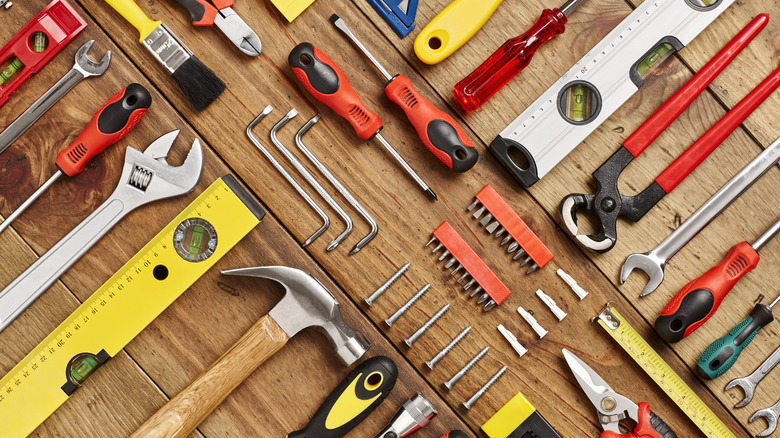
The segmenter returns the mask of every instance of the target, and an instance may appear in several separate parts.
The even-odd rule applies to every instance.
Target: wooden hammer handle
[[[134,432],[131,438],[166,437],[186,437],[241,383],[266,360],[283,347],[289,339],[287,335],[271,317],[266,315],[254,324],[234,345],[203,373],[159,410]]]

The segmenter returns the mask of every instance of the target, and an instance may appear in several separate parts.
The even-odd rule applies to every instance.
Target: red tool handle
[[[677,438],[677,436],[665,422],[651,411],[648,402],[640,402],[638,405],[638,417],[637,424],[633,431],[623,434],[610,431],[603,432],[600,436],[602,438]]]
[[[186,9],[190,14],[190,18],[193,25],[198,26],[213,26],[217,13],[217,9],[209,2],[205,0],[175,0],[178,4]]]
[[[458,123],[448,114],[434,105],[417,91],[409,78],[403,75],[396,75],[385,87],[386,95],[396,104],[401,107],[417,132],[419,137],[427,148],[443,163],[454,170],[460,172],[464,172],[472,168],[477,162],[479,155],[472,142]]]
[[[756,267],[760,258],[757,252],[747,242],[741,242],[734,246],[720,263],[701,276],[691,281],[673,297],[661,312],[655,323],[655,328],[659,335],[668,342],[677,342],[690,334],[701,326],[714,314],[725,297],[742,277]]]
[[[350,122],[359,137],[365,140],[372,139],[382,128],[382,123],[378,115],[372,112],[365,106],[356,92],[352,87],[343,71],[339,68],[337,64],[310,43],[304,42],[295,47],[291,52],[288,58],[288,62],[294,73],[310,93],[318,100],[332,109],[338,114]]]
[[[779,67],[763,81],[720,120],[692,145],[658,176],[655,180],[668,194],[689,174],[747,118],[766,98],[780,86],[780,67]]]
[[[543,44],[559,34],[564,33],[567,20],[561,9],[544,9],[539,18],[531,28],[520,36],[508,40],[482,64],[466,77],[455,85],[454,90],[455,100],[463,110],[468,111],[477,109],[529,64],[537,49]]]
[[[56,165],[65,174],[72,177],[82,172],[89,160],[112,144],[118,141],[127,135],[146,113],[151,103],[151,95],[141,84],[132,83],[113,96],[99,108],[86,127],[72,143],[58,154],[56,158]]]
[[[640,127],[623,142],[623,146],[635,157],[639,156],[692,102],[735,58],[754,38],[767,24],[769,19],[769,14],[761,14],[756,17],[725,46],[703,67],[645,121]]]

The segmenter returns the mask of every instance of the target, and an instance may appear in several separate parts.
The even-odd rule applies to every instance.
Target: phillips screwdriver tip
[[[432,199],[434,200],[438,200],[438,196],[436,194],[432,189],[428,188],[429,189],[425,189],[425,193]]]

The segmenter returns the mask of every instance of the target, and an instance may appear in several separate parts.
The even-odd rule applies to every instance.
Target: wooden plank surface
[[[400,41],[364,1],[319,0],[294,22],[288,24],[266,0],[237,3],[233,8],[263,39],[263,56],[250,59],[236,50],[216,29],[191,27],[183,10],[169,0],[138,3],[151,18],[163,20],[229,87],[220,99],[200,114],[193,111],[168,75],[138,43],[137,32],[101,0],[77,0],[76,5],[91,23],[80,37],[0,109],[0,127],[9,123],[69,68],[78,45],[95,38],[94,58],[111,48],[115,57],[106,75],[82,82],[0,157],[0,214],[6,216],[55,170],[52,157],[77,134],[105,98],[133,80],[150,88],[155,101],[148,115],[128,137],[95,160],[84,174],[51,187],[0,239],[4,257],[0,284],[7,284],[112,193],[126,144],[141,149],[166,131],[181,129],[172,162],[178,163],[196,135],[207,145],[204,175],[194,194],[145,206],[120,223],[0,336],[2,372],[9,370],[215,178],[228,172],[236,173],[270,212],[263,223],[164,313],[34,433],[39,436],[114,436],[128,434],[233,344],[247,328],[279,300],[281,288],[269,282],[221,277],[219,270],[242,266],[289,265],[313,273],[337,296],[347,319],[374,343],[369,355],[386,354],[400,365],[400,381],[388,400],[350,436],[374,436],[407,398],[419,391],[432,400],[440,414],[420,436],[438,437],[454,428],[467,428],[480,437],[479,426],[520,390],[563,436],[597,436],[600,430],[594,411],[565,364],[559,349],[570,348],[587,361],[618,391],[637,401],[646,400],[682,436],[699,436],[696,428],[602,331],[589,321],[612,299],[629,320],[738,436],[763,431],[764,423],[747,424],[751,412],[775,403],[779,375],[768,375],[748,408],[732,409],[742,394],[721,389],[729,379],[749,374],[777,345],[777,329],[770,324],[725,378],[703,383],[691,371],[702,349],[748,313],[758,295],[774,298],[779,252],[776,242],[761,250],[762,264],[736,287],[712,322],[681,343],[667,346],[652,333],[654,317],[677,289],[718,261],[738,240],[752,240],[780,214],[775,198],[779,175],[775,168],[673,259],[660,290],[640,301],[640,278],[618,287],[617,274],[626,254],[650,250],[780,132],[774,117],[780,98],[775,94],[690,177],[636,225],[621,221],[617,248],[602,256],[581,249],[560,229],[559,200],[571,191],[589,191],[590,175],[647,116],[757,13],[778,11],[770,1],[736,2],[689,47],[654,73],[640,91],[545,178],[528,190],[521,189],[488,153],[484,145],[632,10],[624,0],[587,1],[572,17],[565,34],[548,43],[525,71],[475,114],[458,114],[483,157],[468,174],[456,175],[438,163],[419,142],[403,114],[383,95],[381,75],[326,21],[331,12],[339,13],[388,69],[408,75],[433,102],[452,109],[450,88],[506,39],[527,29],[547,4],[540,1],[506,2],[466,46],[438,66],[426,66],[415,59],[411,46],[418,30]],[[252,375],[198,430],[204,436],[279,436],[301,427],[348,370],[337,364],[327,342],[319,334],[304,332]],[[357,255],[346,255],[369,227],[349,208],[356,230],[335,252],[324,248],[345,226],[329,208],[332,228],[307,249],[299,246],[318,226],[317,217],[245,137],[245,126],[269,103],[277,109],[254,130],[260,141],[281,160],[266,133],[293,106],[302,114],[280,131],[280,140],[294,151],[294,131],[318,111],[324,118],[304,137],[308,145],[378,219],[380,235]],[[778,24],[773,19],[760,36],[621,178],[621,190],[638,191],[776,66]],[[441,197],[430,203],[377,143],[359,141],[349,125],[303,91],[287,65],[288,52],[300,41],[311,41],[340,64],[365,102],[383,117],[385,136]],[[424,246],[433,228],[447,219],[514,293],[500,308],[483,315]],[[529,277],[465,211],[475,193],[489,182],[557,255],[551,264]],[[31,0],[1,11],[0,40],[6,41],[47,3]],[[406,261],[413,266],[371,309],[358,304]],[[423,364],[467,324],[473,331],[431,372]],[[459,408],[503,363],[510,370],[469,412]],[[492,349],[450,392],[441,385],[484,345]],[[410,349],[402,342],[446,302],[452,309]],[[390,329],[382,322],[422,286],[429,283],[432,289]],[[561,266],[592,293],[581,303],[554,273]],[[541,287],[569,314],[560,324],[532,294]],[[514,310],[520,305],[531,309],[549,334],[540,341]],[[530,351],[519,360],[494,327],[504,323]],[[420,28],[448,3],[442,0],[420,3],[416,22]]]

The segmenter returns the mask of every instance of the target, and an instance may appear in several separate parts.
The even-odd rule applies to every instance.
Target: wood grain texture
[[[450,58],[435,66],[425,66],[414,57],[411,44],[419,29],[400,41],[365,1],[319,0],[289,25],[266,0],[240,1],[233,8],[263,39],[264,55],[248,59],[214,28],[193,28],[186,12],[169,0],[146,0],[138,3],[151,18],[163,20],[229,87],[207,111],[194,113],[169,76],[137,42],[137,32],[100,0],[75,0],[90,16],[90,25],[76,41],[0,108],[0,126],[7,124],[69,68],[78,45],[94,37],[93,52],[114,49],[114,63],[103,77],[84,81],[0,157],[0,214],[7,215],[52,173],[55,153],[81,130],[97,106],[130,81],[138,81],[152,90],[154,102],[146,118],[124,141],[96,159],[81,176],[52,186],[0,239],[4,260],[0,280],[5,285],[112,193],[118,179],[124,144],[141,149],[168,130],[182,129],[170,162],[178,164],[196,135],[206,143],[206,168],[196,193],[225,172],[234,172],[261,200],[270,213],[263,223],[165,312],[35,432],[40,436],[126,436],[211,364],[277,302],[282,288],[269,282],[220,276],[221,269],[263,265],[288,265],[312,272],[340,301],[345,318],[374,343],[369,354],[386,354],[399,364],[399,383],[391,395],[350,437],[374,436],[404,401],[418,391],[433,401],[440,414],[420,436],[438,437],[456,427],[473,432],[520,390],[563,436],[597,436],[600,430],[594,411],[565,364],[560,349],[566,346],[589,363],[618,391],[636,401],[646,400],[682,437],[699,436],[696,428],[591,319],[608,300],[615,300],[622,313],[737,435],[760,432],[764,424],[746,424],[752,411],[774,404],[780,375],[770,373],[747,409],[730,408],[742,395],[722,390],[728,379],[749,374],[777,345],[777,327],[769,325],[726,377],[702,383],[690,370],[703,348],[748,313],[757,295],[774,296],[780,250],[774,242],[763,249],[760,266],[740,283],[711,322],[684,342],[669,347],[655,336],[650,324],[674,291],[721,259],[734,242],[753,239],[778,217],[775,168],[672,260],[661,289],[639,301],[640,278],[618,287],[617,274],[626,254],[650,250],[779,133],[775,116],[780,100],[775,94],[693,174],[638,224],[619,222],[619,243],[612,252],[601,256],[580,249],[561,229],[557,205],[567,193],[590,191],[590,175],[650,113],[758,12],[778,12],[778,5],[768,1],[737,2],[688,47],[653,74],[642,89],[545,178],[529,190],[521,189],[486,151],[485,144],[629,13],[632,6],[621,0],[589,1],[572,16],[565,33],[543,47],[529,67],[476,113],[458,115],[483,157],[469,174],[453,175],[422,146],[402,112],[384,96],[382,76],[326,20],[336,11],[390,72],[407,74],[425,96],[454,113],[450,89],[506,39],[526,30],[549,1],[505,2],[477,35]],[[301,427],[346,373],[321,335],[304,331],[250,376],[197,430],[205,436],[279,436]],[[196,196],[191,195],[146,206],[125,219],[2,334],[0,368],[7,371]],[[277,108],[254,132],[289,170],[266,136],[269,128],[293,106],[302,114],[280,132],[280,140],[295,152],[294,131],[318,111],[325,117],[305,137],[306,143],[379,220],[380,236],[355,256],[346,253],[369,229],[350,208],[357,230],[339,248],[327,254],[325,247],[345,226],[328,210],[334,223],[327,233],[304,251],[299,245],[318,227],[317,217],[244,136],[245,126],[269,103]],[[778,25],[775,19],[695,103],[622,176],[620,189],[632,194],[640,190],[777,65]],[[362,142],[347,123],[306,94],[286,65],[288,52],[300,41],[310,41],[339,63],[364,101],[386,124],[382,133],[440,196],[440,202],[430,203],[376,142]],[[528,276],[464,210],[484,184],[491,183],[557,256],[545,269]],[[447,219],[514,293],[504,305],[483,315],[424,246],[434,228]],[[46,4],[46,0],[28,0],[0,13],[12,25],[0,27],[0,40],[6,40]],[[413,267],[370,308],[356,305],[407,261]],[[492,351],[449,392],[441,384],[486,344]],[[510,370],[469,412],[458,408],[504,363]],[[446,302],[451,310],[410,349],[401,342]],[[467,324],[473,331],[431,372],[423,365]],[[432,289],[389,329],[382,322],[426,282]],[[560,266],[592,293],[581,303],[554,273]],[[515,311],[518,304],[532,311],[550,334],[540,341]],[[511,330],[530,351],[520,360],[496,330],[499,323]],[[560,324],[533,294],[540,287],[569,314]],[[434,0],[420,3],[416,20],[420,28],[449,2]]]

